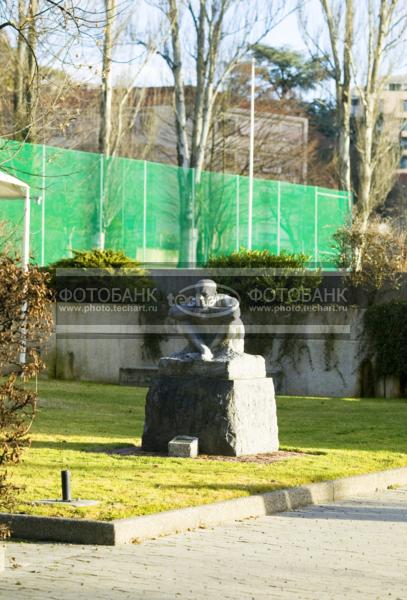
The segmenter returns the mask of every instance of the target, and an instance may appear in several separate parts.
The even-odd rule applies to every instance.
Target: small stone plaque
[[[168,444],[168,455],[172,457],[188,457],[190,458],[197,457],[198,453],[198,437],[182,436],[183,435],[174,437]]]

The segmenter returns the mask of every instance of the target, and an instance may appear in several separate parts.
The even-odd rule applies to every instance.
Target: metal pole
[[[318,189],[316,186],[314,189],[314,253],[315,267],[317,266],[318,262]]]
[[[236,251],[238,252],[240,248],[240,180],[239,175],[237,175],[236,182]]]
[[[252,228],[253,196],[253,183],[254,161],[254,135],[255,95],[255,60],[253,57],[251,68],[251,96],[250,119],[250,136],[249,159],[249,187],[248,210],[248,249],[252,250]]]
[[[146,255],[147,233],[147,161],[144,161],[144,170],[143,193],[143,262],[147,261],[146,260]]]
[[[102,153],[100,156],[100,185],[99,208],[99,234],[98,247],[102,249],[103,229],[103,214],[104,192],[104,156]]]
[[[121,224],[121,246],[124,251],[125,249],[125,238],[124,233],[125,225],[124,204],[124,183],[126,180],[124,172],[124,165],[122,162],[122,168],[121,189],[121,211],[122,215]]]
[[[191,184],[192,204],[192,227],[194,233],[195,227],[195,168],[191,168],[192,180]]]
[[[191,245],[189,253],[189,266],[195,269],[197,258],[197,249],[198,233],[196,229],[195,209],[196,203],[196,168],[191,168],[192,176],[191,188],[192,200],[192,234],[190,237],[190,241]],[[200,174],[200,170],[198,173]]]
[[[68,470],[62,470],[61,473],[62,495],[62,501],[65,502],[71,502],[71,494],[70,475],[70,471]]]
[[[45,204],[46,200],[45,183],[46,158],[46,151],[45,146],[46,145],[42,144],[42,186],[41,219],[41,266],[45,266]]]
[[[277,183],[277,254],[280,255],[281,251],[281,183],[279,180]]]

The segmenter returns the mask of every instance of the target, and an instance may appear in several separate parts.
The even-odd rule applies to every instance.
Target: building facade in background
[[[173,165],[177,165],[177,146],[173,100],[173,87],[156,87],[152,88],[134,88],[125,106],[121,106],[118,98],[114,98],[113,146],[115,155]],[[255,117],[255,150],[254,173],[256,177],[288,181],[294,183],[307,184],[308,118],[277,113],[261,107]],[[220,106],[216,112],[209,136],[205,164],[205,170],[243,175],[247,175],[249,171],[250,110],[246,108]],[[98,103],[98,92],[96,88],[82,86],[75,98],[75,111],[70,104],[60,111],[60,117],[66,126],[52,128],[44,141],[51,146],[97,152],[99,124]],[[187,107],[192,106],[195,90],[194,86],[186,86]],[[192,119],[188,118],[187,125],[191,136],[192,132]],[[116,140],[119,121],[120,123],[120,138]],[[119,95],[121,90],[116,89],[114,94]]]
[[[258,112],[255,116],[255,132],[254,172],[256,177],[267,179],[277,179],[306,185],[307,174],[308,121],[306,118],[266,112]],[[235,108],[219,112],[213,123],[208,142],[205,165],[206,170],[246,175],[249,171],[250,109]],[[172,105],[152,105],[141,108],[135,123],[134,134],[138,141],[149,147],[148,159],[157,162],[173,162],[176,157],[176,136]],[[188,119],[188,128],[192,134],[192,120]]]
[[[379,111],[388,122],[391,120],[390,129],[393,133],[395,139],[399,140],[400,148],[400,159],[398,173],[404,179],[407,175],[407,75],[391,76],[381,94],[379,102]],[[352,99],[353,114],[357,117],[362,114],[363,108],[357,91],[355,89]]]

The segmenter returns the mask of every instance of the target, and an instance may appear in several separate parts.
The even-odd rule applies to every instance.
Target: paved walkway
[[[76,546],[60,544],[34,544],[9,542],[7,546],[8,568],[0,577],[0,600],[114,600],[141,599],[145,600],[180,599],[196,600],[307,599],[319,600],[334,599],[364,599],[407,600],[407,487],[360,499],[304,509],[289,513],[240,522],[211,530],[201,530],[151,541],[138,545],[115,547]]]

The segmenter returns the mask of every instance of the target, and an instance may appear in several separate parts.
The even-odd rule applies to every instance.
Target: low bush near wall
[[[147,272],[140,263],[126,256],[123,251],[93,249],[89,251],[73,251],[73,257],[62,259],[50,265],[47,269],[49,276],[49,286],[58,292],[61,286],[67,286],[71,289],[89,287],[90,289],[106,287],[110,289],[114,287],[123,290],[129,287],[139,288],[150,284]],[[62,276],[65,269],[70,271],[68,276]],[[94,299],[87,298],[88,301],[94,301]],[[56,270],[61,270],[59,274]]]
[[[378,291],[387,288],[399,288],[402,278],[402,272],[406,269],[407,237],[392,229],[391,222],[377,218],[370,222],[367,231],[363,232],[357,220],[349,227],[345,227],[338,230],[334,236],[338,268],[347,269],[347,282],[356,288],[364,290],[369,304],[373,304],[376,299]]]
[[[368,347],[375,360],[377,373],[382,376],[393,375],[403,377],[407,377],[407,301],[394,301],[386,303],[370,306],[366,311],[364,319],[365,329],[367,336]]]

